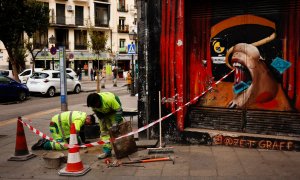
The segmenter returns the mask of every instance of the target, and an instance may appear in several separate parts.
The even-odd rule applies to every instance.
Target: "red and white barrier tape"
[[[130,136],[145,130],[166,119],[177,112],[181,110],[186,106],[188,106],[195,102],[196,101],[202,96],[206,93],[211,90],[213,85],[217,85],[218,84],[223,80],[229,76],[235,70],[233,70],[231,71],[216,82],[206,90],[202,92],[199,96],[197,96],[190,101],[185,104],[184,105],[179,107],[174,111],[163,117],[155,121],[136,130],[121,136],[115,139],[111,140],[112,141],[113,141],[126,137]],[[18,119],[33,132],[43,138],[62,145],[69,148],[76,146],[81,147],[92,147],[100,145],[111,142],[109,141],[100,141],[86,144],[82,145],[70,145],[65,143],[61,143],[56,141],[52,138],[48,136],[40,131],[34,128],[26,123],[21,119]]]
[[[58,142],[54,139],[48,136],[42,132],[36,129],[25,122],[21,119],[18,120],[27,127],[34,133],[38,135],[43,138],[56,143],[63,145],[65,147],[71,148],[76,146],[77,147],[92,147],[101,145],[107,143],[111,142],[109,141],[100,141],[86,144],[82,145],[70,145],[66,143]]]
[[[184,107],[189,105],[195,102],[199,98],[212,89],[212,87],[211,85],[208,89],[203,92],[198,96],[197,96],[190,101],[185,104],[184,105],[179,107],[173,112],[172,112],[165,116],[157,120],[134,131],[116,138],[116,140],[119,139],[132,135],[147,129],[152,126],[153,126],[158,123],[164,120],[169,117],[173,114],[174,114],[180,110],[182,110]],[[213,84],[213,86],[218,84],[223,80],[229,76],[230,74],[234,72],[234,69],[224,76],[219,80]]]

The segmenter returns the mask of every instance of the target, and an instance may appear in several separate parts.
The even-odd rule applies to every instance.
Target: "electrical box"
[[[67,7],[67,11],[73,11],[74,10],[72,5],[68,5]]]

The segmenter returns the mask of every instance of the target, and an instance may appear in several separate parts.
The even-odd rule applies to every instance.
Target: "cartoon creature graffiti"
[[[271,71],[272,66],[266,65],[271,61],[275,61],[271,51],[265,50],[269,47],[267,44],[275,40],[279,44],[275,39],[276,37],[276,27],[275,23],[265,18],[249,14],[245,15],[239,15],[224,20],[211,27],[212,55],[213,66],[219,69],[213,69],[213,76],[218,76],[223,73],[227,73],[228,67],[235,70],[235,75],[232,81],[223,82],[213,87],[213,90],[200,99],[199,106],[214,107],[240,108],[281,111],[289,111],[293,110],[288,98],[283,90],[282,85]],[[221,45],[216,43],[220,41],[226,41],[221,43],[227,45],[227,52],[225,51],[219,52]],[[264,49],[262,58],[258,47]],[[260,28],[256,33],[251,33],[258,27]],[[231,34],[230,39],[224,40]],[[282,59],[278,57],[276,59]]]
[[[235,75],[234,90],[235,94],[232,100],[227,107],[232,108],[242,108],[246,107],[250,108],[254,108],[262,106],[268,104],[273,110],[277,107],[281,110],[292,110],[288,100],[283,91],[280,83],[278,83],[264,62],[262,58],[258,49],[253,45],[244,43],[240,43],[234,46],[230,63],[234,66],[235,70]],[[263,106],[267,108],[269,106]]]

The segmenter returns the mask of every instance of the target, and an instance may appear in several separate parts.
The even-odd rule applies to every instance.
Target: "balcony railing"
[[[75,50],[86,50],[87,49],[87,45],[81,44],[75,44]]]
[[[67,49],[69,49],[69,44],[68,43],[60,42],[56,42],[55,46],[57,47],[62,46],[63,46]]]
[[[129,25],[118,25],[118,32],[121,33],[129,33]]]
[[[83,18],[75,18],[75,25],[78,26],[83,26],[84,25],[84,21]]]
[[[95,19],[95,26],[98,27],[109,27],[109,25],[108,21],[106,21],[99,19]]]
[[[119,47],[119,53],[123,53],[121,54],[126,53],[127,53],[126,48],[127,47]]]
[[[128,12],[128,5],[122,5],[118,4],[118,6],[117,11],[122,12]]]
[[[66,23],[66,17],[64,16],[56,16],[56,24],[61,24],[65,25]]]
[[[41,49],[45,47],[48,47],[48,44],[36,43],[35,41],[33,44],[33,48],[36,49]]]

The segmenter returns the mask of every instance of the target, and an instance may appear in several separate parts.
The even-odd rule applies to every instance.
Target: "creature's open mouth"
[[[250,86],[252,82],[252,78],[250,72],[246,66],[241,62],[237,59],[232,59],[233,67],[237,68],[236,69],[235,72],[234,85],[233,89],[235,94],[238,94],[244,91]]]

